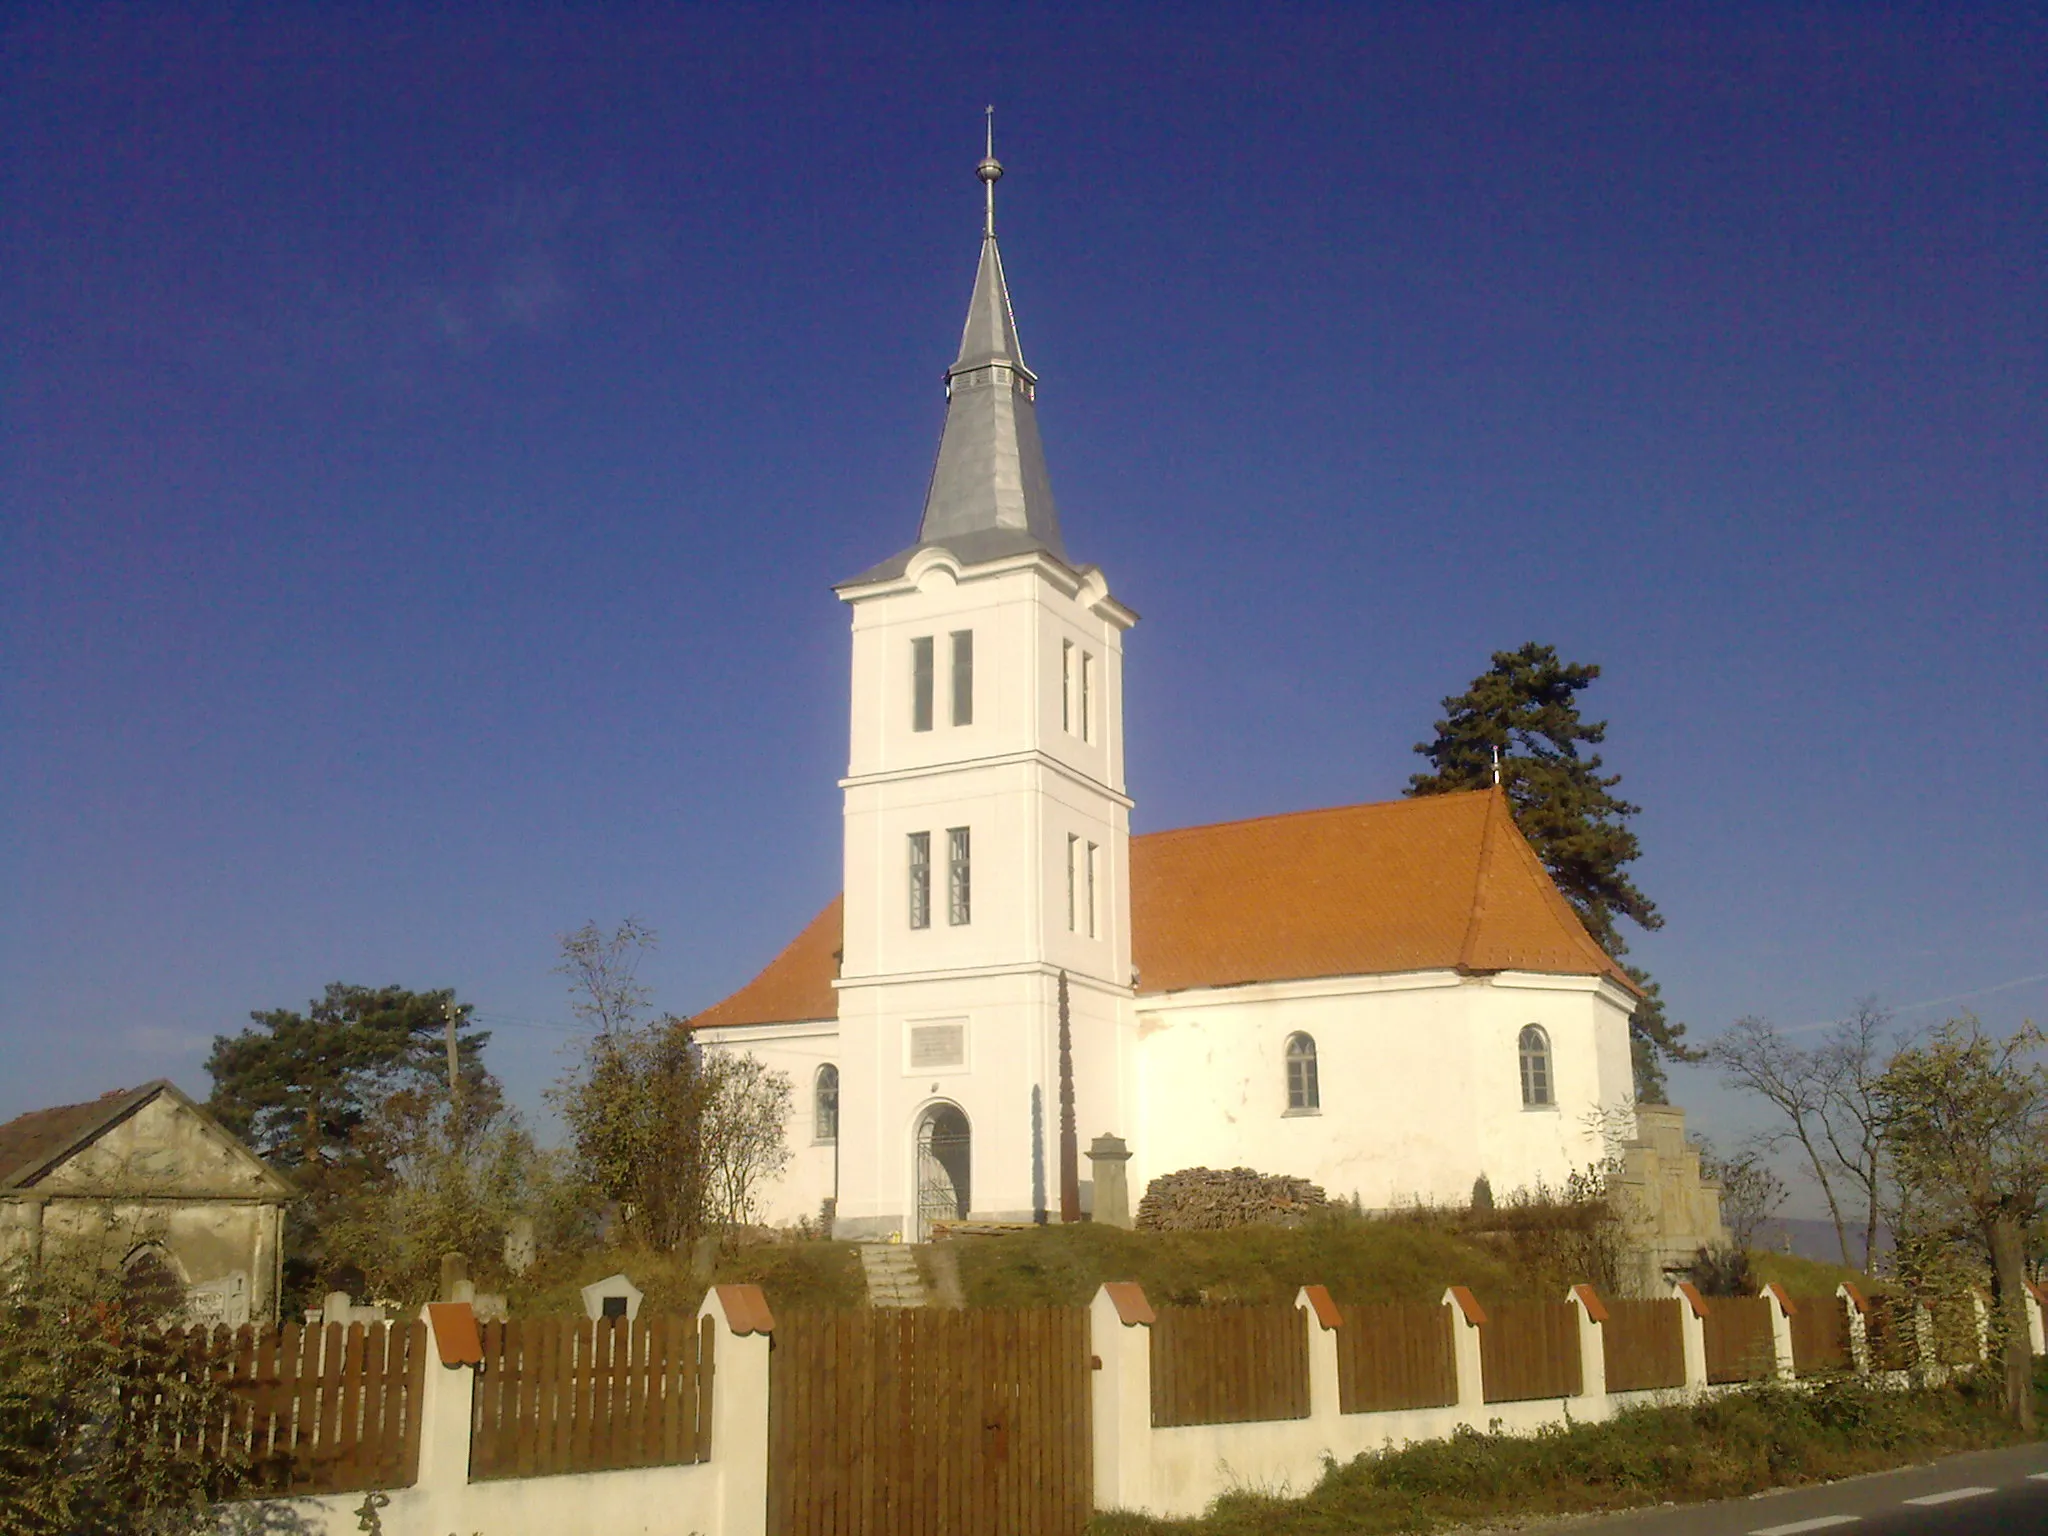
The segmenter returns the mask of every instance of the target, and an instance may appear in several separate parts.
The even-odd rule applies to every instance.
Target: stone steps
[[[860,1245],[860,1256],[870,1304],[876,1307],[901,1308],[926,1306],[928,1300],[925,1286],[917,1265],[914,1250],[905,1244],[873,1243]]]

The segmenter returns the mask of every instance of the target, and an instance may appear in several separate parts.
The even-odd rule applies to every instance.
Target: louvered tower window
[[[969,924],[971,917],[970,831],[966,828],[948,829],[949,875],[949,923],[956,926]]]
[[[918,732],[927,732],[933,728],[934,669],[934,644],[932,636],[925,636],[912,639],[912,668],[913,672],[912,729]]]
[[[931,836],[929,832],[916,832],[908,835],[909,920],[912,929],[929,928],[931,920]]]

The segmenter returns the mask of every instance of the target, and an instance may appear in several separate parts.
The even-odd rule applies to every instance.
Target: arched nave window
[[[839,1075],[835,1064],[826,1063],[818,1068],[815,1080],[815,1139],[820,1142],[836,1142],[837,1136],[839,1101]]]
[[[1311,1111],[1319,1109],[1319,1092],[1315,1043],[1309,1034],[1296,1032],[1287,1038],[1285,1053],[1287,1092],[1287,1106],[1290,1111]]]
[[[1521,1029],[1518,1043],[1522,1100],[1525,1107],[1549,1107],[1555,1103],[1551,1063],[1550,1043],[1546,1034],[1539,1026],[1532,1024]]]

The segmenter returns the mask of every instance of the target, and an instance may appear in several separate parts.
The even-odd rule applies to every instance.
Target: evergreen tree
[[[1491,666],[1464,694],[1445,698],[1434,740],[1414,747],[1433,767],[1410,778],[1409,796],[1483,789],[1494,784],[1496,768],[1514,820],[1596,942],[1617,961],[1628,951],[1617,924],[1622,917],[1653,931],[1664,919],[1624,870],[1640,853],[1638,839],[1626,821],[1640,809],[1612,793],[1620,775],[1603,775],[1599,753],[1581,751],[1604,741],[1607,723],[1582,720],[1576,699],[1599,675],[1599,666],[1560,662],[1554,647],[1530,642],[1514,652],[1494,652]],[[1622,963],[1644,995],[1630,1022],[1636,1094],[1642,1102],[1662,1102],[1666,1093],[1662,1060],[1695,1061],[1699,1053],[1681,1043],[1686,1026],[1666,1019],[1658,986],[1643,970]]]
[[[333,983],[301,1013],[290,1008],[252,1012],[253,1028],[215,1038],[206,1065],[214,1084],[208,1107],[222,1123],[292,1177],[301,1197],[288,1231],[287,1266],[291,1285],[314,1282],[324,1257],[323,1233],[341,1203],[391,1172],[380,1164],[377,1139],[363,1134],[378,1108],[395,1093],[447,1095],[446,1032],[451,1009],[457,1025],[458,1083],[470,1114],[485,1114],[498,1106],[499,1088],[480,1060],[489,1032],[466,1028],[470,1008],[456,1002],[452,990],[421,992]]]

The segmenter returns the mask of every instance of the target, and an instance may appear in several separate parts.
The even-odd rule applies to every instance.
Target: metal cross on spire
[[[1004,173],[1002,165],[993,156],[993,104],[985,107],[985,157],[977,167],[977,175],[985,187],[985,216],[984,239],[994,239],[994,184]]]

